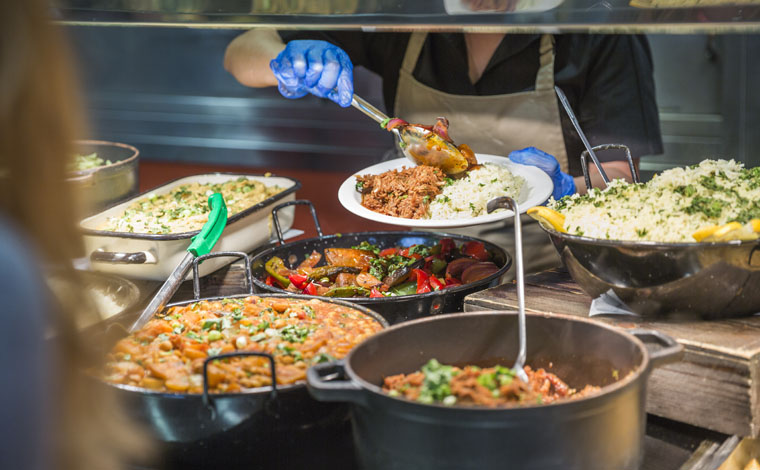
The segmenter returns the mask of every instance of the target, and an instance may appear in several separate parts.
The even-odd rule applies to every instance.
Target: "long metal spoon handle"
[[[192,266],[195,256],[188,252],[179,264],[160,288],[153,298],[143,311],[140,316],[129,329],[129,333],[134,333],[143,327],[156,313],[161,311],[181,285]]]
[[[518,304],[518,325],[519,351],[513,369],[518,378],[527,383],[529,380],[524,370],[524,366],[527,358],[527,343],[525,309],[524,278],[521,222],[519,208],[517,202],[512,198],[505,196],[490,200],[487,204],[487,212],[489,213],[499,208],[509,207],[514,211],[515,267],[517,284]]]
[[[383,113],[371,104],[366,101],[362,98],[355,94],[354,93],[352,100],[351,105],[379,123],[382,123],[383,121],[388,119],[388,116]]]
[[[566,112],[586,149],[591,157],[602,178],[606,185],[609,185],[610,180],[582,130],[565,94],[558,86],[555,86],[555,91]]]

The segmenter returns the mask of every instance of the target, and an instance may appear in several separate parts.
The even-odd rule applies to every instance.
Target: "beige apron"
[[[478,96],[455,95],[442,92],[420,83],[413,76],[413,72],[428,33],[413,33],[410,38],[400,72],[395,102],[395,114],[409,122],[432,123],[439,116],[448,117],[450,124],[450,135],[455,142],[468,144],[475,152],[506,156],[512,151],[534,146],[556,157],[563,171],[567,172],[568,165],[556,96],[554,90],[554,54],[553,39],[551,35],[542,35],[540,45],[539,69],[537,74],[534,91],[509,94]],[[535,272],[559,266],[560,260],[548,237],[531,217],[522,216],[524,260],[526,273]],[[457,233],[484,239],[496,244],[513,253],[514,248],[512,219],[503,222],[493,223],[462,229],[444,229],[450,233]],[[507,278],[514,278],[513,268]]]

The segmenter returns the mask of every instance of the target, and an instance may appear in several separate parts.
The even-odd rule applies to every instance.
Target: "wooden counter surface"
[[[684,355],[680,361],[655,369],[650,379],[646,410],[652,414],[728,434],[757,437],[760,433],[760,322],[759,316],[717,321],[652,321],[633,316],[605,315],[593,318],[623,328],[640,328],[655,329],[671,336],[684,346]],[[566,272],[555,270],[526,277],[525,296],[526,310],[530,312],[558,313],[587,317],[592,299],[582,291]],[[516,310],[518,305],[515,284],[505,284],[465,297],[464,311],[491,310]]]

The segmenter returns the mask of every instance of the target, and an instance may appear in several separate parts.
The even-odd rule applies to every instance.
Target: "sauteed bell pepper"
[[[286,275],[281,274],[282,272],[286,272],[287,270],[282,259],[278,257],[274,256],[265,263],[265,270],[284,288],[289,286],[290,282]]]
[[[487,261],[489,257],[488,253],[483,243],[478,241],[470,241],[465,243],[462,250],[463,253],[473,258],[477,259],[481,261]]]
[[[289,281],[298,289],[303,289],[308,282],[308,276],[293,273],[288,276]]]
[[[302,261],[293,269],[289,269],[281,258],[273,257],[265,263],[267,284],[281,287],[291,292],[332,297],[370,297],[374,298],[420,294],[463,284],[463,272],[471,265],[477,265],[479,272],[495,272],[500,269],[490,260],[491,256],[482,242],[470,241],[458,246],[451,238],[444,238],[434,245],[419,244],[408,246],[395,246],[382,249],[366,241],[356,246],[326,248],[323,255],[315,251]],[[468,277],[474,282],[478,276]]]

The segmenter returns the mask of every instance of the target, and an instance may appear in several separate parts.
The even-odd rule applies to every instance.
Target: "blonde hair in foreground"
[[[0,20],[0,213],[15,222],[46,264],[65,270],[66,276],[76,282],[70,261],[80,253],[80,244],[70,191],[64,180],[66,160],[74,153],[73,140],[82,136],[82,115],[70,57],[63,31],[48,18],[50,3],[42,0],[22,0],[4,3]],[[57,385],[49,394],[57,414],[54,419],[55,429],[50,430],[55,444],[51,462],[60,469],[118,469],[117,463],[124,453],[140,452],[135,433],[114,404],[87,380],[82,380],[82,369],[87,363],[83,345],[74,327],[76,317],[94,314],[83,307],[81,289],[73,289],[67,299],[60,299],[50,322],[59,335],[56,345],[56,375],[51,382]]]

